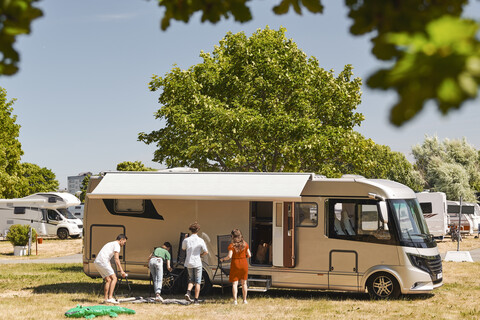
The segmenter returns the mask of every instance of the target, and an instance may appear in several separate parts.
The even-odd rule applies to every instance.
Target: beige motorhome
[[[121,254],[121,260],[130,278],[149,279],[149,272],[145,262],[152,249],[166,241],[173,243],[174,261],[178,250],[180,232],[188,232],[189,223],[197,221],[201,224],[200,236],[206,241],[209,253],[203,260],[206,283],[217,284],[227,279],[217,268],[217,236],[228,235],[233,228],[241,229],[252,251],[252,257],[249,262],[249,283],[263,284],[265,290],[271,287],[295,288],[366,292],[377,298],[395,297],[401,294],[426,293],[442,285],[442,263],[436,244],[430,235],[414,192],[404,185],[389,180],[372,180],[357,176],[346,176],[337,180],[306,173],[244,173],[176,172],[109,172],[97,177],[92,177],[86,196],[84,223],[84,272],[91,277],[99,276],[92,262],[101,247],[120,233],[125,233],[129,239]]]

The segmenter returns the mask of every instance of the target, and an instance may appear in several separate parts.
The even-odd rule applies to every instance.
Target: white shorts
[[[111,265],[106,265],[95,263],[94,264],[100,274],[102,278],[105,278],[109,276],[114,274],[114,271]]]

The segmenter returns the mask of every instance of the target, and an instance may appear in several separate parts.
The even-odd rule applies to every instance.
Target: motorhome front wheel
[[[67,239],[68,235],[68,230],[63,228],[57,230],[57,236],[60,237],[58,238],[63,240]]]
[[[369,281],[367,286],[369,295],[373,299],[393,299],[397,298],[400,294],[400,289],[397,280],[391,275],[382,271],[381,273],[377,273],[372,276]]]

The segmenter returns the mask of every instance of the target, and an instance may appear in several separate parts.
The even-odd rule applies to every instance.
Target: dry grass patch
[[[422,319],[480,319],[480,309],[477,304],[480,293],[480,280],[478,276],[480,269],[480,263],[464,263],[444,262],[444,286],[436,290],[431,295],[408,296],[392,301],[371,301],[366,294],[336,293],[311,290],[288,290],[273,289],[265,293],[249,293],[249,305],[232,305],[229,289],[222,295],[220,288],[215,287],[213,295],[205,297],[205,302],[198,306],[165,305],[151,304],[122,304],[122,306],[135,310],[137,315],[119,315],[118,319],[222,319],[293,319]],[[0,307],[2,311],[0,319],[34,319],[38,320],[65,319],[64,312],[78,304],[89,306],[99,304],[102,298],[99,294],[101,279],[91,279],[84,274],[80,264],[28,264],[14,265],[0,265]],[[150,289],[147,282],[134,280],[132,287],[135,295],[150,296]],[[169,296],[164,294],[165,298],[176,298],[183,299],[183,295]]]
[[[462,241],[460,243],[460,250],[463,251],[469,251],[471,250],[480,248],[480,239],[473,236],[467,236],[469,237],[464,237]],[[457,242],[451,241],[451,239],[450,238],[446,238],[442,241],[438,241],[437,244],[440,253],[445,253],[448,251],[456,251],[457,249]]]
[[[8,241],[0,241],[0,259],[30,259],[47,258],[64,256],[74,254],[82,253],[82,239],[69,239],[65,240],[55,239],[43,239],[43,243],[37,245],[33,242],[31,251],[32,255],[30,256],[13,256],[13,245]]]
[[[205,297],[205,302],[198,306],[192,306],[124,303],[122,306],[135,310],[137,315],[119,315],[117,319],[239,319],[253,319],[257,320],[270,319],[363,319],[367,320],[380,319],[480,319],[480,308],[477,301],[480,296],[480,263],[467,263],[443,262],[444,274],[444,286],[427,295],[407,296],[395,301],[370,301],[367,294],[339,293],[305,290],[272,289],[265,293],[249,293],[249,305],[233,305],[230,292],[228,288],[223,295],[219,287],[215,287],[213,295]],[[39,264],[32,263],[0,265],[0,319],[26,319],[45,320],[66,319],[63,313],[79,304],[86,306],[97,305],[103,300],[100,294],[101,280],[88,278],[83,272],[81,264]],[[46,240],[40,245],[39,257],[50,257],[81,252],[81,239],[73,240]],[[148,282],[134,280],[132,286],[135,296],[147,296],[151,294]],[[480,247],[480,240],[469,236],[460,245],[460,250],[472,250]],[[452,250],[456,250],[456,243],[446,240],[437,244],[441,253]],[[11,250],[11,244],[2,242],[0,246],[0,252],[4,246]],[[176,298],[183,299],[182,295],[170,296],[164,294],[165,298]],[[13,257],[0,253],[0,258],[14,259]],[[110,319],[106,315],[102,319]]]

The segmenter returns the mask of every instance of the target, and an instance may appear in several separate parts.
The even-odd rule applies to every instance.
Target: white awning
[[[152,172],[112,172],[106,174],[91,194],[86,195],[91,199],[105,199],[132,198],[159,199],[228,200],[299,200],[303,189],[312,175],[308,173],[216,173],[208,172],[186,173]]]

